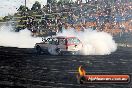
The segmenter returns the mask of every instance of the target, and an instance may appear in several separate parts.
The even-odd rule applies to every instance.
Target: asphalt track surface
[[[85,69],[88,75],[90,73],[109,74],[128,74],[132,75],[132,48],[118,48],[118,50],[110,55],[99,56],[99,55],[78,56],[54,56],[42,54],[43,55],[36,55],[33,49],[23,49],[12,47],[0,47],[0,88],[132,88],[132,84],[131,82],[127,84],[81,84],[81,85],[77,83],[76,75],[78,74],[78,68],[81,64]]]

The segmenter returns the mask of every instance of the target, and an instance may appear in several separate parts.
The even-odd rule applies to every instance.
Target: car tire
[[[62,53],[60,49],[61,48],[56,48],[56,51],[57,55],[62,55]]]
[[[54,55],[61,55],[61,52],[59,48],[54,46],[50,46],[49,48],[48,46],[48,50],[49,54]]]

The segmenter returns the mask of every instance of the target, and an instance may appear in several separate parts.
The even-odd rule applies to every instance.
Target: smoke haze
[[[13,30],[11,26],[2,26],[0,29],[0,46],[7,46],[11,47],[26,48],[33,48],[35,44],[35,43],[40,42],[41,42],[41,38],[35,38],[31,36],[31,32],[29,30],[25,29],[26,30],[22,30],[19,32],[11,32],[11,30]]]
[[[62,33],[58,33],[57,36],[75,36],[79,38],[83,44],[83,48],[80,53],[82,55],[103,55],[110,54],[115,51],[116,51],[117,47],[117,46],[114,40],[113,41],[113,37],[109,34],[104,32],[100,32],[94,31],[90,29],[85,29],[85,31],[83,32],[78,32],[74,30],[76,29],[64,29]],[[26,30],[26,29],[19,32],[11,32],[11,30],[13,30],[11,26],[2,26],[0,29],[0,46],[19,47],[17,48],[33,48],[35,44],[36,43],[41,42],[41,38],[35,38],[31,36],[31,32],[28,30]]]
[[[58,33],[57,36],[75,36],[79,38],[82,42],[83,44],[83,48],[80,53],[82,55],[101,55],[112,54],[110,53],[116,51],[117,47],[117,45],[113,39],[113,37],[109,34],[104,32],[100,32],[94,31],[90,29],[85,29],[85,31],[83,32],[78,32],[78,33],[74,30],[76,29],[70,29],[66,30],[62,30],[64,31],[62,33]]]

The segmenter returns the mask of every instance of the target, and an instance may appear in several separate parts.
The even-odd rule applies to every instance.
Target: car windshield
[[[68,44],[79,44],[80,42],[81,41],[77,38],[68,38],[67,40]]]

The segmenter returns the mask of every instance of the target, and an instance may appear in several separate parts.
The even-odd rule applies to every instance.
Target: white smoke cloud
[[[115,51],[116,51],[117,47],[117,45],[110,34],[104,32],[100,32],[94,31],[90,29],[87,29],[83,32],[78,32],[74,30],[76,29],[70,29],[66,30],[67,29],[63,30],[63,33],[58,33],[57,36],[75,36],[79,38],[82,42],[83,43],[83,47],[80,54],[83,55],[103,55],[110,54]],[[35,44],[36,43],[41,42],[41,38],[35,38],[31,36],[31,32],[28,30],[26,30],[26,29],[19,32],[11,32],[11,30],[14,30],[10,27],[12,26],[2,26],[0,29],[0,46],[19,47],[17,48],[33,48]]]
[[[100,32],[94,31],[90,29],[87,29],[83,32],[78,32],[78,33],[73,29],[69,29],[67,30],[63,30],[63,33],[60,33],[56,35],[59,36],[75,36],[77,37],[82,41],[83,45],[83,49],[82,49],[80,54],[85,55],[101,55],[112,54],[110,53],[116,51],[117,47],[117,45],[110,34],[104,32]]]
[[[0,29],[0,46],[7,46],[12,47],[27,48],[33,48],[35,44],[36,43],[41,41],[41,38],[35,38],[31,36],[31,32],[30,31],[26,29],[19,32],[10,32],[12,31],[9,31],[13,29],[9,26],[2,26]]]

